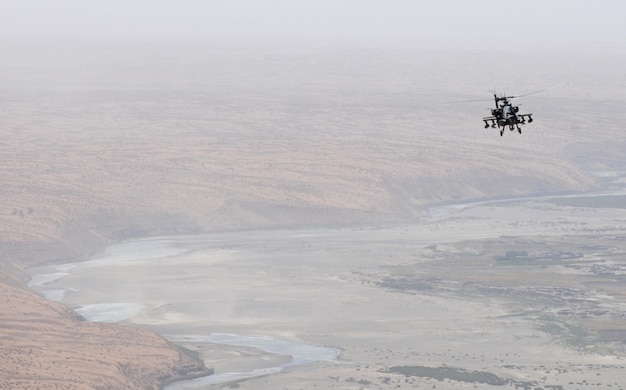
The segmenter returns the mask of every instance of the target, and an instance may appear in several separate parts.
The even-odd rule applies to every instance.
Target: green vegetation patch
[[[405,292],[426,291],[434,289],[431,284],[432,280],[405,278],[400,277],[398,278],[386,278],[377,283],[382,287]]]
[[[493,385],[505,385],[509,383],[509,381],[489,372],[477,371],[471,371],[459,368],[449,367],[445,366],[439,367],[413,366],[393,366],[388,369],[388,372],[392,373],[401,374],[407,376],[413,376],[430,378],[442,381],[447,379],[457,381],[473,383],[479,383]]]
[[[530,390],[536,390],[539,383],[530,381],[519,381],[502,378],[492,373],[483,371],[472,371],[460,368],[444,366],[437,367],[417,366],[392,366],[382,372],[405,375],[407,377],[419,377],[433,379],[441,381],[448,380],[470,383],[477,383],[495,386],[513,386],[517,389]],[[545,388],[563,390],[563,387],[559,385],[546,385]]]
[[[597,208],[609,208],[626,209],[626,195],[607,195],[605,196],[572,197],[555,198],[547,200],[546,202],[557,205],[574,207]]]
[[[505,254],[496,256],[494,256],[494,260],[501,265],[550,265],[565,264],[576,260],[580,260],[583,256],[581,253],[577,253],[566,251],[555,250],[549,251],[545,251],[529,254],[529,252],[524,250],[508,250]]]

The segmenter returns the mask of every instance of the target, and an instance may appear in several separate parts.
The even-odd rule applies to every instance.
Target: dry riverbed
[[[230,385],[253,389],[304,388],[422,388],[426,385],[442,389],[477,388],[625,388],[626,292],[626,211],[618,208],[562,205],[552,199],[536,199],[451,206],[432,210],[431,216],[418,225],[362,228],[241,231],[197,236],[158,237],[132,241],[110,247],[105,254],[85,262],[32,269],[36,289],[76,309],[86,317],[103,321],[119,321],[154,330],[197,352],[216,373],[215,379],[175,384],[172,389],[209,388]]]

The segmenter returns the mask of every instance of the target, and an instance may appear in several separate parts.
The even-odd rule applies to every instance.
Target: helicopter
[[[566,83],[557,85],[547,88],[515,96],[506,96],[506,94],[499,96],[496,93],[495,84],[494,82],[493,97],[495,104],[495,108],[491,109],[491,116],[483,117],[484,127],[487,128],[491,127],[500,129],[500,135],[503,136],[504,132],[507,128],[511,131],[517,130],[521,134],[521,125],[533,122],[532,113],[528,113],[520,114],[518,105],[513,105],[510,100],[541,93],[554,89],[572,85],[571,81]],[[459,103],[485,101],[491,99],[477,99],[473,100],[454,101],[446,103]]]
[[[510,131],[517,130],[521,135],[522,131],[520,125],[533,122],[532,113],[524,114],[519,114],[519,107],[512,105],[509,99],[513,99],[522,96],[502,96],[498,97],[494,92],[495,109],[491,109],[491,116],[482,118],[486,128],[492,127],[493,128],[500,127],[500,134],[502,137],[507,125]]]

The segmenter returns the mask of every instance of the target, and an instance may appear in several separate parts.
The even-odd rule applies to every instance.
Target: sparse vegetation
[[[504,255],[498,256],[495,259],[500,262],[504,262],[514,264],[519,264],[528,263],[530,260],[528,256],[528,252],[524,250],[508,250]]]

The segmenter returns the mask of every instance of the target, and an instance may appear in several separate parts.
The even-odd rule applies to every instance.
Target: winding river
[[[319,341],[349,321],[376,324],[402,317],[402,308],[393,308],[400,303],[395,298],[379,306],[390,311],[382,318],[363,310],[351,312],[364,299],[378,299],[379,294],[364,298],[372,290],[352,282],[352,274],[388,264],[389,258],[415,260],[416,249],[429,245],[468,239],[480,239],[510,234],[558,234],[550,224],[537,223],[537,218],[552,221],[570,212],[562,207],[528,206],[539,203],[577,202],[586,207],[604,207],[608,201],[626,204],[625,192],[621,188],[612,192],[510,199],[450,205],[432,209],[428,220],[414,226],[249,231],[221,233],[193,236],[145,238],[109,246],[103,255],[84,262],[32,268],[29,287],[42,293],[46,298],[67,304],[90,321],[127,323],[153,329],[179,345],[208,344],[252,348],[262,353],[285,356],[287,360],[270,367],[254,367],[248,370],[221,371],[211,376],[171,384],[168,389],[196,389],[273,374],[289,368],[319,362],[336,362],[340,357],[341,345],[329,347]],[[606,214],[595,212],[584,228],[605,224],[612,214],[609,210]],[[523,223],[507,224],[501,222],[512,215]],[[525,227],[524,218],[534,222]]]

